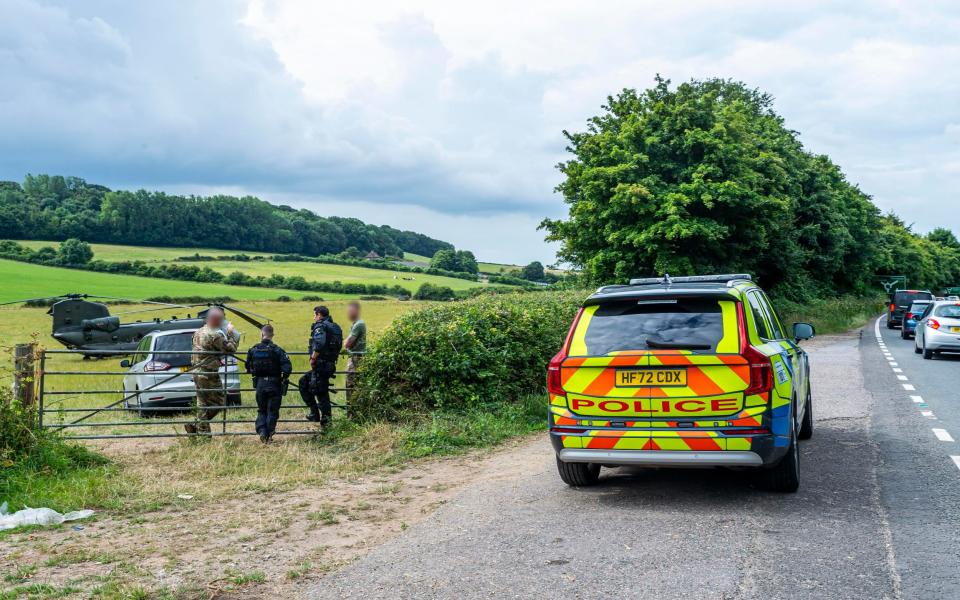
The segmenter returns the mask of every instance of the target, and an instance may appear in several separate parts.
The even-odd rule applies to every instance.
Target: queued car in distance
[[[933,301],[937,298],[931,292],[918,290],[897,290],[890,295],[890,300],[888,309],[887,328],[891,329],[902,325],[904,315],[909,309],[912,303],[918,300]]]
[[[921,314],[931,302],[926,300],[919,300],[913,302],[910,307],[905,313],[901,325],[901,339],[911,339],[915,334],[915,330]]]
[[[915,340],[915,352],[923,355],[923,359],[931,359],[936,355],[942,352],[960,352],[960,302],[950,301],[937,301],[929,304],[921,315],[916,327]]]
[[[126,409],[138,411],[141,416],[169,414],[175,408],[190,408],[195,402],[196,388],[191,374],[186,372],[191,366],[192,337],[197,328],[150,332],[141,339],[132,357],[121,362],[121,367],[129,369],[123,380],[125,402]],[[221,360],[221,380],[225,382],[228,405],[239,405],[241,400],[239,367],[236,358],[229,356]]]
[[[813,419],[808,357],[796,342],[814,337],[813,325],[797,322],[788,334],[763,291],[746,274],[634,279],[627,285],[603,286],[584,302],[571,327],[563,347],[548,365],[549,431],[561,480],[574,487],[596,484],[601,468],[635,465],[657,467],[737,467],[757,469],[771,490],[796,492],[800,481],[799,440],[812,437]]]

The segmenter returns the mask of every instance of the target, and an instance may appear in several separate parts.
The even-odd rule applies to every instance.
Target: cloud
[[[942,225],[960,229],[953,188],[960,157],[960,79],[960,15],[950,2],[813,2],[772,4],[755,0],[720,3],[704,0],[679,3],[612,1],[603,5],[574,1],[458,3],[430,0],[321,3],[308,0],[226,0],[135,3],[95,0],[82,3],[0,0],[0,70],[5,76],[0,103],[0,177],[19,178],[27,171],[75,174],[110,185],[197,191],[230,188],[317,209],[425,231],[500,260],[553,259],[535,226],[543,216],[562,216],[566,207],[552,190],[560,178],[553,165],[565,158],[561,129],[581,129],[608,95],[624,87],[646,87],[658,72],[674,80],[718,76],[739,79],[773,94],[777,109],[812,151],[829,154],[884,210],[895,210],[922,231]]]

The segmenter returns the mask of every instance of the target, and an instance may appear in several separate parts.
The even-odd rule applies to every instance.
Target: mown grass
[[[213,297],[230,297],[249,300],[263,300],[286,296],[297,299],[311,292],[300,292],[284,289],[235,286],[220,284],[181,281],[51,267],[0,259],[0,302],[62,294],[75,292],[134,299],[140,299],[159,296],[186,297],[190,296]],[[346,298],[344,294],[322,294],[326,298]]]
[[[842,333],[861,326],[882,312],[885,304],[885,297],[879,294],[875,296],[861,297],[847,296],[820,300],[805,304],[801,304],[787,300],[774,300],[774,304],[785,327],[790,330],[794,322],[808,322],[814,325],[818,334],[829,334]]]
[[[239,271],[251,276],[279,274],[285,276],[301,276],[311,282],[326,282],[361,283],[369,285],[399,285],[414,293],[423,283],[446,286],[456,290],[464,290],[484,285],[478,282],[442,276],[384,270],[345,265],[322,264],[301,262],[244,261],[219,261],[190,262],[189,265],[206,266],[224,274],[228,274]],[[241,254],[252,256],[268,256],[272,253],[250,251],[183,248],[142,247],[106,244],[92,244],[95,259],[113,262],[139,260],[155,264],[175,263],[178,258],[197,254],[214,257]],[[237,298],[274,298],[283,294],[298,297],[307,292],[273,291],[262,295],[238,294],[228,293],[235,286],[220,286],[229,290],[216,294],[158,292],[136,297],[144,297],[156,295],[182,296],[191,295],[225,295]],[[16,241],[21,245],[33,249],[47,246],[58,247],[59,242],[33,241]],[[416,257],[415,261],[429,265],[430,259],[425,257]],[[162,285],[165,280],[156,280]],[[96,293],[84,289],[88,293]]]

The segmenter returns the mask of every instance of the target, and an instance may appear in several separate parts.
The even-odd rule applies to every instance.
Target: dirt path
[[[9,565],[22,577],[0,583],[6,589],[36,584],[87,592],[106,585],[118,590],[116,598],[137,589],[180,598],[259,598],[300,597],[311,581],[358,558],[428,516],[468,484],[517,477],[551,459],[540,434],[503,445],[493,452],[476,452],[462,456],[421,462],[401,469],[375,471],[349,480],[330,480],[320,486],[268,493],[249,493],[211,506],[192,499],[179,499],[173,507],[137,516],[114,516],[104,513],[78,530],[69,527],[11,535],[0,540],[0,564]],[[129,448],[117,447],[105,451],[124,452]],[[525,446],[539,447],[527,452]]]

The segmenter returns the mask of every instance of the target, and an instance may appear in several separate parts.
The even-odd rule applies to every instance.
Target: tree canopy
[[[876,287],[878,274],[907,273],[912,286],[942,287],[960,279],[960,255],[941,232],[919,237],[894,216],[882,216],[870,197],[854,186],[828,157],[809,153],[774,110],[772,97],[738,82],[719,79],[686,82],[672,89],[669,81],[658,77],[654,86],[641,92],[629,88],[608,99],[601,114],[588,120],[586,132],[565,132],[573,158],[557,166],[566,178],[558,187],[569,207],[569,218],[542,221],[548,240],[561,242],[560,258],[582,269],[592,283],[624,282],[636,276],[745,272],[755,275],[764,286],[794,300],[844,293],[864,293]]]
[[[318,216],[309,210],[273,205],[252,196],[239,197],[220,195],[207,197],[174,195],[148,191],[112,191],[106,187],[87,183],[82,178],[42,175],[26,175],[22,186],[14,182],[0,182],[0,238],[63,240],[76,237],[85,241],[134,245],[200,247],[302,254],[308,256],[335,254],[354,246],[362,256],[372,250],[383,256],[398,256],[405,252],[432,256],[438,249],[453,248],[451,244],[411,231],[403,231],[387,226],[374,226],[352,218]]]

